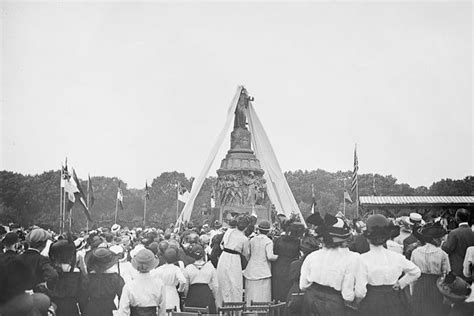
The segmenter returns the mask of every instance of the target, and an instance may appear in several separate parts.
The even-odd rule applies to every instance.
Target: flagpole
[[[346,204],[345,200],[346,200],[345,194],[346,190],[345,192],[346,188],[345,190],[346,185],[346,181],[344,178],[343,194],[343,213],[345,217],[346,213]]]
[[[90,192],[89,194],[90,188],[90,174],[88,174],[87,191],[87,205],[90,211]],[[87,216],[86,218],[86,232],[90,231],[89,230],[89,225],[88,221],[89,223]]]
[[[143,227],[147,226],[146,225],[146,220],[147,200],[146,196],[145,195],[144,202],[144,214],[143,223]]]
[[[59,223],[59,233],[62,234],[62,214],[63,210],[62,207],[63,189],[62,185],[63,173],[63,167],[61,163],[60,174],[60,200],[59,207],[60,205]]]
[[[176,208],[176,221],[178,221],[179,215],[179,195],[180,183],[178,180],[177,185],[177,191]]]
[[[356,187],[356,217],[358,220],[359,214],[359,192],[358,177],[358,173],[356,176],[357,180]]]
[[[115,219],[114,223],[116,224],[117,223],[118,209],[118,198],[116,197],[115,213]]]

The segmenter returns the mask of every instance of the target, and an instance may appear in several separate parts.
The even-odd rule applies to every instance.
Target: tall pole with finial
[[[60,173],[60,200],[59,207],[60,205],[59,212],[59,233],[62,234],[62,226],[63,208],[63,190],[64,192],[63,185],[63,166],[61,162]]]

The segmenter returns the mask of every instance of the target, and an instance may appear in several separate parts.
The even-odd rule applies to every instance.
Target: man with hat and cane
[[[243,274],[245,278],[245,285],[246,293],[245,298],[248,306],[250,306],[252,300],[260,302],[267,302],[271,301],[271,261],[274,261],[279,257],[273,253],[273,242],[267,235],[271,229],[271,224],[267,221],[263,221],[258,224],[258,235],[254,237],[250,240],[250,258],[247,266]]]

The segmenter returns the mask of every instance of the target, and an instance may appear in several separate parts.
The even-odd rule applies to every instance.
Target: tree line
[[[48,171],[38,175],[24,175],[8,171],[0,171],[0,224],[13,222],[28,226],[35,224],[43,227],[57,230],[59,226],[60,180],[60,170]],[[286,178],[301,211],[305,217],[310,214],[313,199],[311,187],[313,183],[317,209],[323,213],[327,212],[335,214],[344,208],[344,189],[350,193],[352,171],[329,172],[319,169],[310,171],[290,171],[285,173]],[[141,225],[143,217],[145,189],[128,188],[127,183],[116,177],[107,177],[97,176],[91,178],[93,186],[95,202],[90,211],[94,222],[89,224],[90,229],[95,226],[113,225],[114,219],[118,184],[120,180],[124,198],[124,209],[119,209],[119,224],[131,226]],[[391,175],[367,174],[359,174],[359,195],[390,195],[394,196],[435,195],[474,195],[474,176],[468,176],[463,179],[443,179],[434,183],[429,187],[422,186],[414,188],[405,183],[397,183],[397,179]],[[175,222],[177,214],[184,207],[183,203],[177,201],[177,181],[190,190],[193,179],[187,177],[183,172],[164,172],[153,180],[149,187],[150,198],[147,202],[147,223],[154,226],[162,227]],[[202,212],[210,208],[212,187],[216,180],[216,177],[208,177],[196,199],[191,220],[196,224],[202,224]],[[76,231],[86,228],[86,219],[80,204],[76,203],[73,208],[73,226]],[[355,204],[346,203],[346,213],[351,214],[355,209]],[[82,187],[86,189],[86,180],[81,180]],[[353,200],[355,195],[351,194]]]

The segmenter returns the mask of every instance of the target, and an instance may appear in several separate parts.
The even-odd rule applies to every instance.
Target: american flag
[[[311,184],[312,198],[311,209],[311,213],[314,214],[316,213],[316,207],[317,205],[316,198],[314,190],[314,184]]]
[[[352,178],[351,191],[353,193],[355,192],[358,185],[358,175],[357,175],[359,167],[358,167],[357,148],[358,147],[355,147],[354,152],[354,166]]]
[[[123,193],[121,187],[121,182],[120,180],[118,184],[117,199],[119,204],[122,210],[124,209],[123,202]]]

